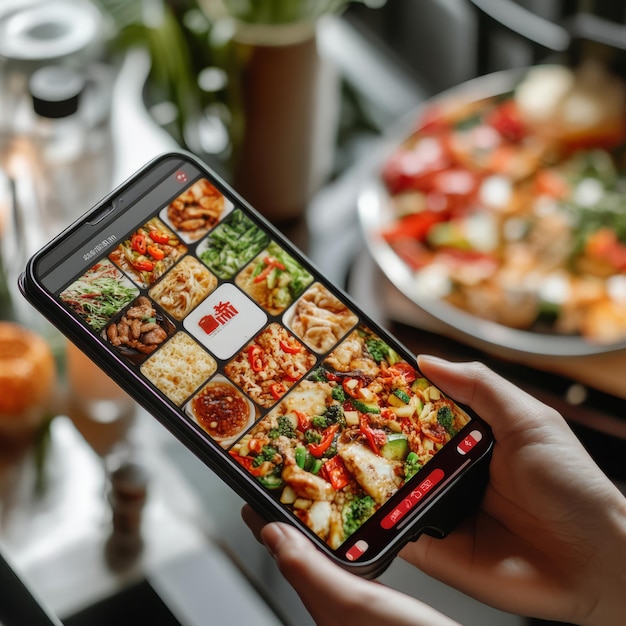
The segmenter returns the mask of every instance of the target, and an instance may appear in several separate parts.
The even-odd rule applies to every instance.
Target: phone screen
[[[367,318],[343,293],[327,283],[304,257],[195,162],[179,158],[167,161],[124,211],[113,212],[97,223],[90,238],[68,236],[61,253],[53,248],[40,262],[41,283],[63,311],[84,329],[99,352],[140,380],[207,448],[256,485],[292,519],[343,561],[356,562],[374,558],[399,536],[423,506],[488,447],[486,426],[452,401],[421,375],[410,355]]]

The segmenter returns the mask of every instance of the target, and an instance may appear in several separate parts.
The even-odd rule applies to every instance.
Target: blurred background
[[[148,622],[186,626],[228,623],[304,625],[312,623],[302,605],[239,518],[242,501],[31,309],[16,291],[16,280],[29,256],[150,159],[163,152],[182,148],[200,157],[310,256],[321,271],[351,294],[370,315],[396,332],[409,347],[459,359],[479,358],[571,416],[573,428],[612,479],[623,485],[625,434],[623,385],[604,386],[597,381],[608,371],[621,380],[626,368],[622,348],[567,361],[499,350],[418,322],[418,312],[399,299],[397,311],[383,307],[388,287],[376,257],[366,250],[358,205],[363,190],[377,178],[390,149],[412,130],[422,107],[434,97],[470,83],[490,94],[500,84],[512,85],[522,69],[545,63],[574,67],[592,55],[621,80],[625,77],[626,11],[623,3],[606,0],[363,0],[0,0],[0,532],[1,574],[0,622],[5,626],[62,623],[68,626]],[[532,621],[490,609],[397,561],[382,577],[383,582],[421,598],[467,626],[522,625]],[[21,379],[21,402],[9,402],[18,357],[35,359],[36,393]],[[577,373],[596,369],[595,380],[580,379]]]

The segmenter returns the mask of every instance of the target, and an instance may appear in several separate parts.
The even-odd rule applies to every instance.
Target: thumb
[[[456,401],[469,406],[492,427],[496,439],[502,441],[508,436],[518,433],[529,433],[538,427],[558,427],[560,431],[564,428],[565,422],[559,413],[497,374],[482,363],[476,362],[461,363],[448,361],[429,355],[420,355],[417,360],[420,370],[431,382]]]
[[[360,578],[346,571],[327,558],[301,533],[288,525],[280,523],[270,523],[261,530],[261,538],[270,552],[275,558],[282,573],[293,587],[318,626],[378,626],[383,623],[392,626],[455,626],[459,625],[424,603],[377,583]]]

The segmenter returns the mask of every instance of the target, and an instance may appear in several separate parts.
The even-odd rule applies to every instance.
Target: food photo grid
[[[156,209],[118,245],[57,293],[59,298],[115,355],[125,360],[176,408],[192,427],[208,434],[224,454],[242,467],[331,548],[336,549],[389,500],[471,421],[469,415],[429,382],[353,310],[241,208],[236,206],[204,178],[198,179],[166,206]]]

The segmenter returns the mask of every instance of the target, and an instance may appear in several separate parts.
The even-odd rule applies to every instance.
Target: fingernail
[[[445,359],[431,354],[419,354],[417,358],[419,362],[420,361],[426,361],[435,364],[446,364],[450,362]]]

